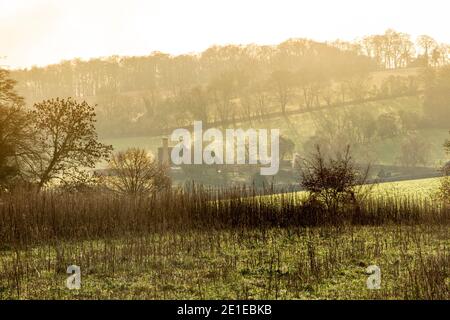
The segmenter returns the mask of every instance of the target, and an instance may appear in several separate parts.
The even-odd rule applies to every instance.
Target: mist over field
[[[443,2],[433,1],[380,1],[376,7],[369,1],[209,1],[57,1],[37,0],[30,1],[0,2],[0,37],[8,41],[0,41],[0,299],[88,299],[213,300],[381,299],[448,300],[450,296],[450,41]]]

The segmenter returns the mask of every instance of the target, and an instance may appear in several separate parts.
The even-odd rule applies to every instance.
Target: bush
[[[300,161],[299,167],[302,187],[310,193],[312,201],[319,201],[329,209],[335,208],[341,204],[349,203],[354,204],[357,202],[356,195],[360,190],[359,186],[364,185],[368,177],[369,167],[365,172],[361,172],[355,165],[350,153],[350,148],[348,145],[343,153],[337,153],[335,157],[329,157],[327,160],[322,153],[319,146],[316,146],[316,150],[309,159],[304,159]]]

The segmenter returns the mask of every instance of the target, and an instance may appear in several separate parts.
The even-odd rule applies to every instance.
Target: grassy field
[[[0,299],[240,299],[449,299],[450,265],[448,226],[410,226],[323,228],[296,228],[241,232],[235,231],[191,232],[114,240],[77,243],[62,243],[56,246],[41,246],[27,252],[3,253],[0,266],[3,276],[0,286]],[[81,265],[82,281],[82,290],[69,290],[65,287],[66,267],[72,264]],[[365,269],[371,264],[381,267],[381,290],[368,290],[366,283],[368,276]],[[16,272],[25,272],[19,276]]]
[[[404,181],[379,183],[362,188],[363,194],[367,191],[369,196],[375,199],[381,197],[386,199],[393,198],[432,199],[435,197],[438,191],[440,183],[440,178],[427,178],[429,179],[406,180]],[[277,203],[282,206],[282,198],[291,197],[299,202],[307,198],[307,192],[303,191],[298,191],[300,192],[289,193],[282,195],[277,194],[260,196],[265,201]]]
[[[133,198],[94,194],[21,193],[2,195],[0,200],[0,299],[450,299],[450,287],[450,209],[426,196],[438,181],[431,179],[378,185],[376,195],[356,206],[348,205],[334,211],[302,204],[298,193],[278,195],[276,203],[268,198],[251,196],[252,190],[237,190],[213,194],[200,189],[185,193],[170,193],[149,198]],[[81,267],[82,285],[80,290],[66,289],[66,270],[71,264]],[[376,264],[381,270],[381,290],[368,290],[366,283],[368,276],[366,267]],[[403,196],[393,193],[391,188],[403,192]]]
[[[440,182],[440,178],[430,178],[428,179],[408,180],[404,181],[394,182],[381,183],[375,186],[373,190],[375,194],[386,196],[412,196],[427,197],[436,193],[438,190]]]

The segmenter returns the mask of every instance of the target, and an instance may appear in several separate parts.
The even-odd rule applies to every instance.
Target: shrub
[[[337,153],[335,157],[330,157],[326,158],[322,153],[319,146],[316,146],[316,150],[309,159],[304,159],[300,161],[299,167],[302,187],[308,191],[311,195],[311,200],[319,201],[329,209],[334,208],[341,204],[349,203],[356,204],[356,199],[357,189],[366,182],[368,175],[369,167],[363,174],[355,165],[350,153],[350,148],[348,145],[343,153]]]

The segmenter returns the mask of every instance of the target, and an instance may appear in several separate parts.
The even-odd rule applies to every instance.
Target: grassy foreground
[[[450,208],[425,196],[390,196],[380,193],[357,205],[343,205],[332,212],[323,208],[310,206],[302,200],[304,196],[296,193],[273,196],[252,196],[253,190],[238,190],[214,193],[195,189],[188,192],[178,192],[143,198],[118,197],[107,194],[12,193],[0,195],[0,299],[450,299]],[[82,284],[80,291],[66,289],[66,268],[71,265],[81,266]],[[381,290],[368,290],[366,283],[368,276],[366,269],[371,264],[381,268]]]
[[[23,252],[1,252],[0,299],[254,299],[449,299],[450,265],[448,226],[416,226],[294,228],[257,231],[247,231],[191,232],[102,241],[90,241],[42,246]],[[82,279],[82,290],[69,290],[65,287],[66,267],[72,264],[81,265]],[[367,278],[366,267],[373,264],[381,267],[381,290],[368,290],[366,284]]]

